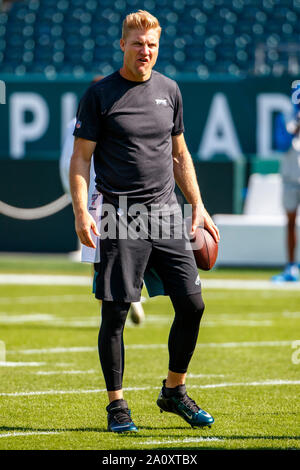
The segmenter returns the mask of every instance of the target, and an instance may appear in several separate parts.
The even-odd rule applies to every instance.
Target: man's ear
[[[123,52],[124,52],[125,42],[123,38],[121,38],[120,41],[120,47]]]

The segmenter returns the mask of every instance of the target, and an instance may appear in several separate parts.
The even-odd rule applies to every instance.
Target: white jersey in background
[[[77,118],[73,118],[68,125],[65,134],[64,141],[59,163],[60,174],[63,187],[66,194],[70,195],[70,191],[69,174],[71,157],[73,152],[74,140],[73,132]],[[88,195],[88,206],[90,214],[92,215],[96,222],[98,230],[100,229],[99,225],[102,199],[102,196],[95,187],[95,175],[93,157],[92,155],[90,170],[90,181]],[[91,248],[81,244],[81,261],[92,263],[100,261],[100,248],[99,239],[92,232],[91,236],[97,248]]]
[[[294,111],[293,115],[288,117],[286,121],[286,126],[287,132],[293,136],[292,142],[290,148],[283,156],[281,164],[281,172],[282,178],[284,183],[300,184],[300,131],[296,132],[299,125],[300,117],[300,111],[296,115]]]

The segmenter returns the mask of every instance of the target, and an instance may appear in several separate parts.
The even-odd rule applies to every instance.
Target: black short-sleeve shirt
[[[175,81],[153,70],[151,76],[146,82],[137,82],[125,80],[118,71],[89,87],[79,104],[74,134],[75,136],[96,142],[94,161],[97,189],[104,194],[107,200],[113,203],[118,203],[119,196],[128,196],[128,203],[159,204],[166,204],[173,193],[175,184],[173,171],[172,148],[172,136],[181,134],[184,130],[181,92]]]

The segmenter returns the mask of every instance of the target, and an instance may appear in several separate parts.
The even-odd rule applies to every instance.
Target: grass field
[[[203,273],[203,291],[206,307],[196,351],[190,365],[187,386],[189,395],[214,416],[216,422],[211,429],[193,429],[177,416],[159,412],[156,400],[168,363],[167,338],[172,319],[172,309],[169,300],[161,296],[144,302],[146,321],[142,326],[134,326],[128,319],[125,331],[126,367],[124,379],[125,395],[139,430],[137,434],[117,435],[106,432],[106,395],[96,347],[100,319],[98,302],[93,299],[89,286],[0,284],[0,339],[6,344],[6,362],[0,362],[0,449],[200,449],[300,449],[299,389],[300,355],[293,347],[293,342],[300,339],[299,319],[300,315],[300,290],[247,289],[247,280],[267,280],[274,271],[217,269],[209,273]],[[15,257],[0,258],[0,274],[61,274],[90,276],[90,266],[70,262],[62,257]],[[212,288],[208,286],[211,279],[245,280],[245,289],[223,288]]]

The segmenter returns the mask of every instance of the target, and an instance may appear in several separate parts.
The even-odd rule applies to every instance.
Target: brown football
[[[195,237],[190,240],[196,262],[198,268],[207,271],[212,269],[215,264],[218,254],[218,244],[208,230],[203,227],[199,226],[196,231]]]

